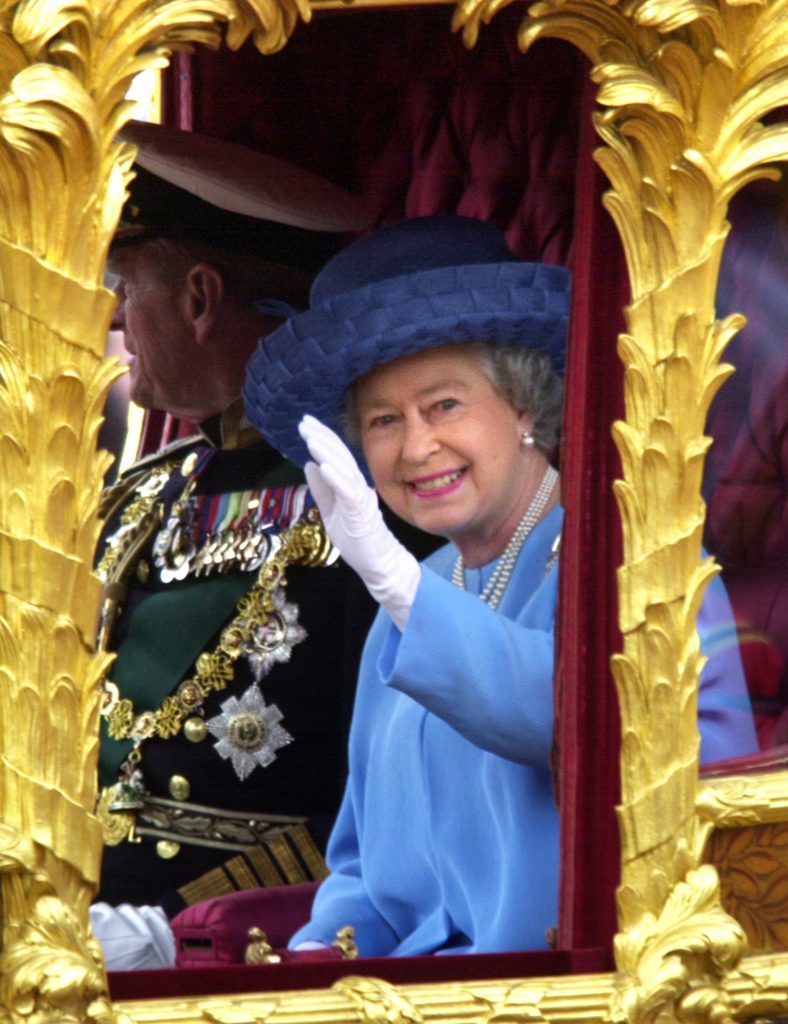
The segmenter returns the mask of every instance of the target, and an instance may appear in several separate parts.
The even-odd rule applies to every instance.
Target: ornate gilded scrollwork
[[[697,804],[699,815],[718,828],[733,828],[747,824],[788,821],[788,790],[785,784],[785,778],[781,773],[765,772],[706,780],[701,786],[698,796]]]
[[[254,994],[204,998],[178,999],[177,1003],[149,1000],[122,1003],[123,1023],[158,1024],[169,1019],[184,1024],[214,1024],[227,1021],[236,1024],[311,1024],[329,1021],[374,1024],[383,1020],[399,1024],[420,1020],[427,1022],[450,1021],[457,1024],[566,1024],[570,1021],[605,1024],[624,1020],[615,976],[611,974],[582,975],[455,983],[451,985],[409,985],[403,990],[373,978],[348,978],[328,990]],[[781,1015],[788,999],[788,967],[784,957],[765,956],[748,958],[746,969],[727,976],[722,989],[725,1004],[738,1020]],[[688,1000],[684,1020],[699,1019]],[[666,1012],[660,1019],[667,1024],[678,1019]]]
[[[48,1008],[84,1006],[86,1016],[100,1024],[113,1020],[114,1016],[107,995],[101,954],[96,940],[86,933],[83,919],[85,908],[84,902],[71,905],[56,891],[51,876],[61,882],[69,866],[58,862],[43,845],[23,836],[13,827],[0,826],[0,890],[2,894],[3,931],[4,944],[0,980],[0,1022],[46,1018]],[[71,894],[78,891],[73,878]]]
[[[8,0],[0,5],[0,460],[3,476],[0,498],[0,785],[4,821],[0,851],[0,901],[3,911],[0,950],[0,1020],[100,1020],[111,1016],[100,954],[87,928],[87,907],[97,879],[101,844],[94,808],[100,679],[107,669],[107,656],[92,653],[100,585],[91,570],[98,531],[98,495],[109,455],[95,452],[102,409],[109,386],[119,373],[117,364],[102,361],[114,297],[101,284],[106,253],[123,202],[134,150],[114,139],[132,110],[124,97],[135,73],[164,65],[170,51],[198,42],[218,46],[224,23],[228,45],[238,47],[250,34],[263,52],[281,48],[299,18],[310,18],[307,0],[159,0]]]
[[[348,977],[335,984],[335,988],[342,994],[348,997],[358,1009],[362,1019],[370,1024],[422,1024],[424,1018],[410,1002],[393,987],[384,981],[366,977]]]

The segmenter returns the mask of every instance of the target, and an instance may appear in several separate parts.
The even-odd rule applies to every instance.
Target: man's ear
[[[200,345],[209,345],[214,337],[214,330],[225,295],[225,287],[222,274],[209,263],[197,263],[187,273],[184,289],[184,307],[186,316],[194,328],[196,341]]]

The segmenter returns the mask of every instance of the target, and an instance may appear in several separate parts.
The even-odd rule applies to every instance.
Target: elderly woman
[[[351,246],[328,264],[315,283],[310,311],[296,316],[261,343],[249,367],[245,395],[250,419],[273,444],[302,465],[331,539],[381,605],[363,655],[350,743],[350,776],[327,856],[331,873],[318,892],[311,920],[290,942],[295,949],[330,943],[339,927],[353,924],[362,956],[543,949],[557,910],[558,822],[550,770],[558,548],[562,519],[555,459],[568,314],[569,277],[561,267],[516,262],[496,229],[466,218],[432,217],[389,225]],[[737,654],[729,646],[707,670],[701,695],[701,727],[705,759],[755,750],[755,737]],[[377,496],[405,521],[450,541],[421,565],[396,541],[383,522]],[[342,430],[355,456],[335,431]]]

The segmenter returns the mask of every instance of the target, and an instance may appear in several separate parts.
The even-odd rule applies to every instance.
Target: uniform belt
[[[227,811],[201,805],[168,799],[146,796],[142,805],[136,812],[136,834],[160,840],[171,840],[182,844],[224,849],[230,851],[243,851],[266,840],[290,827],[303,824],[306,819],[299,817]]]

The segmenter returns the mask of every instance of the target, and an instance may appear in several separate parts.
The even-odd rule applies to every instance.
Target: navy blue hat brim
[[[548,352],[558,372],[563,372],[569,313],[569,274],[565,268],[538,263],[506,262],[443,268],[399,276],[367,285],[328,300],[292,318],[260,342],[248,365],[244,396],[248,417],[266,440],[294,462],[303,466],[310,457],[296,427],[307,412],[336,430],[340,424],[350,384],[373,369],[408,355],[449,344],[476,342],[521,346]]]

